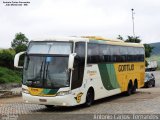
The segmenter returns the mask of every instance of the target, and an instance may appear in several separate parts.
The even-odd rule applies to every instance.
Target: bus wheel
[[[152,86],[155,87],[155,81],[154,81]]]
[[[44,106],[48,109],[50,109],[54,108],[54,105],[46,105]]]
[[[87,107],[91,106],[94,100],[94,90],[93,89],[89,89],[86,96],[86,102],[85,104]]]
[[[138,87],[137,81],[135,80],[132,90],[133,95],[136,91],[136,90]]]
[[[133,87],[132,82],[129,82],[127,92],[126,90],[126,95],[129,96],[132,94],[132,89]]]

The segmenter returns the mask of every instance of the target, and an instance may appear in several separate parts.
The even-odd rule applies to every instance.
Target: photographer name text
[[[27,6],[31,3],[29,1],[3,1],[4,6]]]

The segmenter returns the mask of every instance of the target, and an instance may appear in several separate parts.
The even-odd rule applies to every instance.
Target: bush
[[[9,83],[13,82],[16,83],[20,83],[22,78],[21,79],[21,75],[22,77],[21,72],[17,71],[2,67],[0,67],[0,84],[5,83]]]
[[[1,50],[0,53],[0,66],[1,66],[13,69],[14,67],[14,59],[15,51],[11,49],[7,49],[5,50]]]

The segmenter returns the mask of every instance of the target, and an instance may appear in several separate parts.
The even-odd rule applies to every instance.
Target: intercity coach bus
[[[137,43],[127,43],[120,40],[112,40],[100,37],[87,36],[85,37],[53,37],[53,38],[33,40],[29,42],[28,46],[27,51],[16,54],[14,61],[14,66],[18,68],[23,68],[22,93],[23,98],[26,102],[44,105],[49,108],[53,106],[73,106],[83,104],[90,106],[93,102],[95,100],[110,96],[124,92],[128,95],[135,93],[137,88],[144,86],[145,65],[144,58],[144,45]],[[24,66],[18,66],[19,59],[22,54],[25,54]]]

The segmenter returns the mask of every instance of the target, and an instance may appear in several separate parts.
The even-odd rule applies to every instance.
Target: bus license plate
[[[47,100],[45,99],[39,99],[40,102],[47,102]]]

